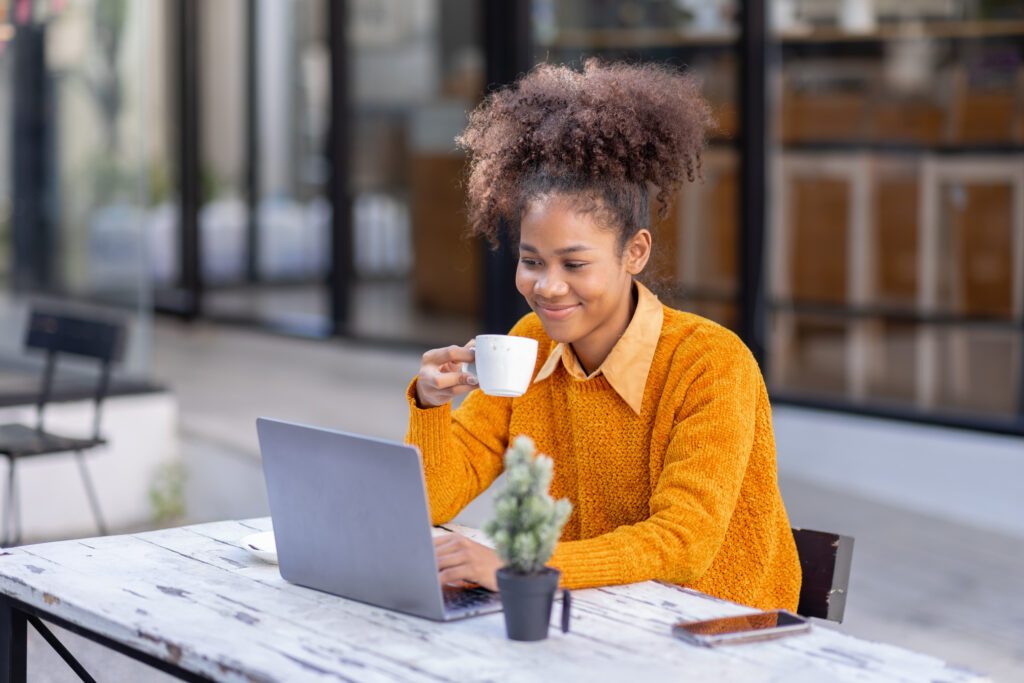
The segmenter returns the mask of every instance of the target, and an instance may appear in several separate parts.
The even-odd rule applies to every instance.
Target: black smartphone
[[[676,637],[701,646],[710,647],[727,644],[765,640],[808,631],[811,625],[808,619],[785,610],[775,610],[715,619],[687,622],[679,622],[673,625],[672,632]]]

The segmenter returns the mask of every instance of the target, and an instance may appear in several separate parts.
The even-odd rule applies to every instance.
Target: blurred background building
[[[5,0],[0,3],[0,233],[0,284],[6,309],[38,296],[128,308],[144,329],[152,311],[273,328],[305,335],[427,346],[507,327],[518,311],[505,257],[463,238],[462,157],[452,142],[482,94],[540,61],[577,64],[589,56],[659,61],[687,67],[701,76],[719,121],[704,162],[704,182],[687,187],[672,216],[656,227],[664,298],[736,329],[760,358],[776,400],[1009,432],[1024,433],[1024,40],[1024,6],[1011,0],[780,0],[762,3],[745,23],[738,0],[676,0],[477,3],[471,0],[231,0],[134,3],[126,0]],[[144,374],[147,352],[140,347],[131,364]]]
[[[704,158],[703,181],[686,187],[668,219],[655,225],[656,281],[667,303],[711,318],[737,331],[760,361],[774,404],[780,468],[827,487],[1024,539],[1024,1],[1007,0],[0,0],[0,418],[30,405],[39,361],[21,350],[26,310],[38,302],[130,319],[129,349],[108,417],[129,434],[111,442],[124,456],[108,465],[121,490],[139,494],[110,515],[129,524],[165,507],[175,485],[179,412],[231,442],[230,424],[248,440],[232,447],[255,450],[246,394],[226,392],[214,368],[200,365],[204,350],[217,347],[225,363],[262,329],[299,337],[309,358],[384,347],[400,356],[370,356],[398,400],[421,350],[507,329],[524,310],[514,287],[512,251],[464,238],[463,157],[453,144],[471,109],[489,92],[541,62],[579,64],[589,56],[670,63],[700,75],[718,121]],[[378,429],[371,418],[344,426],[401,438],[405,417],[380,410],[392,426]],[[51,525],[36,521],[36,537],[59,534],[68,515],[55,512]],[[220,329],[219,342],[190,338],[179,319],[203,330]],[[263,364],[237,371],[282,378],[253,350]],[[53,476],[39,472],[36,487],[52,490]],[[71,406],[55,419],[80,419]],[[73,395],[74,367],[65,388]]]

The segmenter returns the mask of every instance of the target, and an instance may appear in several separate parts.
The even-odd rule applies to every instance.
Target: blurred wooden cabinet
[[[1024,319],[1024,155],[1020,154],[946,157],[930,156],[922,161],[920,205],[920,258],[921,281],[917,299],[919,309],[927,313],[1019,322]],[[972,405],[992,400],[988,393],[1005,383],[999,382],[987,386],[972,379],[987,369],[995,378],[1020,376],[1021,341],[1007,334],[1000,344],[998,331],[975,330],[959,325],[941,339],[938,325],[921,325],[918,330],[917,351],[917,402],[930,407],[941,401],[955,403],[974,392]],[[1004,348],[1006,363],[999,363],[984,346]],[[1011,389],[1006,401],[1012,404],[1024,398],[1014,396]]]
[[[652,270],[658,280],[671,280],[675,285],[667,303],[707,317],[733,329],[739,320],[735,302],[738,289],[739,225],[739,161],[737,152],[732,146],[714,145],[706,150],[702,160],[702,180],[684,184],[666,219],[660,222],[655,215],[656,203],[652,198],[652,221],[655,243]]]
[[[947,155],[928,153],[913,156],[857,151],[800,152],[782,151],[775,162],[772,184],[771,292],[776,308],[773,318],[772,379],[777,384],[797,388],[804,384],[858,399],[868,396],[910,399],[923,407],[942,405],[1004,409],[1017,403],[1013,382],[978,382],[984,373],[1015,377],[1021,374],[1019,340],[993,327],[977,329],[965,324],[945,325],[942,320],[989,320],[1017,324],[1024,320],[1024,154]],[[901,310],[923,322],[891,322],[884,313]],[[800,375],[810,372],[816,377],[805,382]],[[1003,396],[992,385],[1007,386]]]
[[[414,267],[413,278],[416,304],[425,311],[435,313],[450,313],[475,316],[481,311],[482,275],[482,247],[480,239],[466,237],[467,226],[464,191],[462,184],[465,161],[462,155],[413,155],[411,172]]]
[[[867,355],[863,340],[865,329],[855,323],[806,310],[812,308],[863,307],[870,298],[875,261],[870,256],[870,231],[873,184],[872,180],[873,160],[868,153],[781,152],[774,165],[772,182],[773,238],[770,248],[773,300],[798,304],[790,310],[777,310],[773,320],[772,378],[775,383],[804,389],[817,388],[833,392],[845,390],[858,399],[867,393]]]
[[[821,16],[780,35],[774,139],[778,142],[770,177],[770,205],[771,381],[778,388],[860,402],[907,401],[926,411],[935,408],[1017,414],[1024,400],[1020,381],[1024,356],[1024,158],[1024,16],[1017,6],[996,16],[983,7],[950,8],[947,18],[917,16],[912,8],[902,19],[880,13],[862,31],[846,32],[840,16],[833,27]],[[826,2],[814,6],[826,13]]]
[[[966,68],[961,65],[954,69],[951,107],[949,113],[948,138],[951,143],[965,145],[986,145],[1024,142],[1023,132],[1016,123],[1024,113],[1024,65],[1017,68],[1015,77],[998,87],[981,88],[972,83]]]
[[[1024,143],[1024,65],[1002,74],[994,85],[973,83],[967,67],[962,64],[944,67],[934,74],[933,86],[925,92],[892,90],[885,82],[879,60],[850,61],[817,59],[806,64],[786,65],[779,83],[779,139],[785,145],[856,143],[908,145],[992,146]]]

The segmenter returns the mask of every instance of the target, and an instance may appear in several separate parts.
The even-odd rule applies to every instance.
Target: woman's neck
[[[570,345],[585,374],[589,376],[593,372],[600,367],[627,329],[636,310],[638,298],[638,291],[636,285],[631,281],[629,290],[628,303],[624,308],[619,321],[608,326],[608,330],[613,332],[609,334],[608,332],[596,339],[593,333],[586,338],[572,343]]]

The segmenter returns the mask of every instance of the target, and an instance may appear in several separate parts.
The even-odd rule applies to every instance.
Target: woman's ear
[[[650,231],[646,229],[642,229],[632,236],[627,243],[625,251],[626,267],[628,273],[636,275],[643,271],[651,255],[652,243],[652,237]]]

